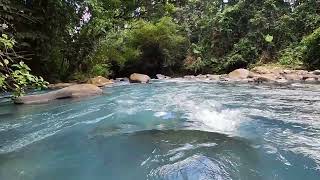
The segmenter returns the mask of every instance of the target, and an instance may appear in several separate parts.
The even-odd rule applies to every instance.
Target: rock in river
[[[238,80],[245,79],[249,78],[250,74],[250,71],[246,69],[239,69],[235,70],[231,72],[228,74],[228,78],[235,80]]]
[[[147,75],[135,73],[134,73],[130,75],[130,82],[135,83],[149,83],[149,82],[151,78]]]
[[[98,95],[102,94],[102,90],[98,87],[94,85],[90,84],[76,84],[78,85],[73,85],[62,89],[42,94],[33,95],[29,95],[16,98],[15,101],[16,104],[26,104],[45,103],[54,100],[58,99],[73,98],[77,98],[91,96]]]
[[[102,87],[108,85],[113,84],[113,81],[101,76],[99,76],[89,79],[87,83],[90,84],[97,85],[95,86]]]

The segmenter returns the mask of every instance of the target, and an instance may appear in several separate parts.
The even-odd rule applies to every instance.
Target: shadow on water
[[[128,166],[128,170],[132,168],[136,168],[130,176],[134,179],[145,177],[149,179],[241,179],[260,179],[259,173],[256,168],[258,161],[258,156],[256,151],[247,140],[216,133],[190,130],[168,130],[164,131],[158,130],[146,130],[109,138],[104,135],[99,135],[93,138],[98,149],[106,153],[106,162],[111,162],[110,170],[114,173],[116,172],[121,179],[129,179],[119,171],[125,161]],[[129,148],[130,153],[117,150],[123,148]],[[118,142],[111,147],[108,145],[113,142]],[[116,158],[113,156],[107,156],[116,153]],[[143,171],[144,175],[140,176]]]
[[[250,143],[244,139],[231,137],[222,134],[198,131],[182,130],[149,130],[145,131],[107,136],[97,134],[92,135],[81,132],[71,132],[64,135],[58,135],[50,137],[45,141],[41,141],[18,151],[0,155],[0,179],[18,180],[20,179],[29,180],[49,180],[64,179],[68,176],[68,180],[106,179],[119,179],[123,180],[138,179],[172,179],[176,180],[185,179],[260,179],[256,166],[258,159],[256,149],[250,146]]]

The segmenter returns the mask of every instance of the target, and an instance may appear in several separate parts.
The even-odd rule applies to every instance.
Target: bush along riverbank
[[[220,74],[227,73],[240,68],[248,68],[256,64],[278,63],[293,68],[304,67],[309,70],[320,69],[319,53],[320,29],[320,4],[317,0],[301,1],[275,0],[260,1],[246,0],[203,0],[135,1],[104,0],[68,1],[62,0],[32,1],[2,0],[0,18],[0,34],[8,34],[8,39],[14,38],[16,42],[12,49],[19,53],[19,57],[24,57],[25,62],[32,70],[32,74],[40,75],[46,80],[50,82],[71,81],[75,80],[82,81],[86,78],[100,76],[111,78],[120,77],[128,77],[133,73],[140,73],[147,74],[153,78],[158,74],[173,76],[184,74]],[[0,48],[3,52],[6,45],[2,45],[0,40]]]

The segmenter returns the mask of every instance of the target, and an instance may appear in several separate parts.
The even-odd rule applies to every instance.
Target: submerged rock
[[[147,75],[136,73],[134,73],[130,75],[130,82],[133,83],[150,83],[148,82],[152,79]]]
[[[99,76],[89,79],[87,83],[90,84],[97,85],[95,86],[102,87],[108,85],[113,84],[113,81],[101,76]]]
[[[102,94],[102,90],[98,87],[94,85],[90,84],[76,84],[78,85],[74,85],[58,90],[42,94],[33,95],[29,95],[16,98],[14,101],[17,104],[28,104],[45,103],[54,100],[58,99],[73,98],[87,97],[90,96],[98,95]]]

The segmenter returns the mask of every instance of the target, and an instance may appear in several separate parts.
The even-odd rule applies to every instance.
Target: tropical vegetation
[[[273,63],[292,68],[320,69],[320,1],[315,0],[169,0],[1,0],[0,5],[0,30],[1,36],[0,43],[0,86],[2,90],[14,90],[20,94],[28,86],[44,87],[46,83],[40,76],[50,82],[80,80],[93,76],[102,75],[110,78],[124,76],[134,72],[146,73],[153,76],[159,73],[174,75],[208,73],[226,73],[238,68],[245,68],[260,64]]]

